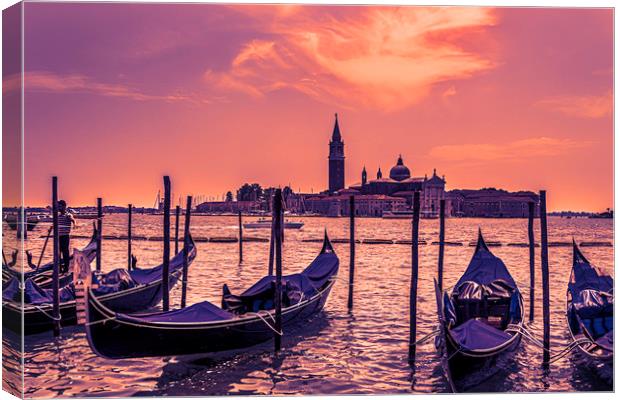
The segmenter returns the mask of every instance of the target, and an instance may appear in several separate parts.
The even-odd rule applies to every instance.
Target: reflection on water
[[[346,309],[348,262],[348,244],[334,244],[342,264],[340,277],[323,312],[307,323],[285,332],[282,352],[275,356],[270,342],[239,351],[216,354],[128,360],[107,360],[92,354],[81,328],[64,329],[61,338],[53,340],[50,333],[26,337],[25,345],[25,384],[27,397],[87,396],[265,394],[375,394],[425,392],[444,392],[449,390],[432,340],[418,346],[416,362],[412,370],[407,361],[408,315],[411,249],[406,245],[357,245],[355,305],[351,313]],[[238,265],[238,245],[233,243],[198,243],[198,255],[190,270],[189,304],[205,300],[220,304],[223,283],[228,283],[233,292],[243,290],[267,272],[268,243],[244,242],[244,264]],[[511,361],[491,379],[476,387],[476,391],[571,391],[612,390],[609,386],[572,356],[560,360],[545,371],[542,367],[542,350],[524,340]],[[474,240],[480,225],[488,241],[527,243],[527,220],[449,219],[446,223],[446,240],[465,243],[460,247],[446,247],[445,266],[445,287],[453,285],[463,272],[473,252],[468,243]],[[320,238],[325,226],[332,238],[348,238],[348,219],[304,218],[305,226],[301,231],[287,231],[283,253],[284,273],[300,271],[316,256],[322,244],[302,242],[305,238]],[[549,249],[552,317],[552,351],[558,351],[568,344],[565,316],[565,294],[572,258],[571,247],[553,247]],[[437,320],[432,280],[436,275],[437,246],[423,244],[420,248],[420,282],[417,320],[419,337],[436,329]],[[566,219],[550,218],[550,241],[607,241],[613,241],[613,222],[609,220]],[[404,220],[358,219],[357,238],[410,239],[410,221]],[[490,249],[503,259],[523,291],[527,307],[529,274],[528,248],[503,246]],[[193,236],[237,236],[237,217],[197,217],[192,218]],[[126,266],[126,242],[119,240],[103,240],[103,271]],[[163,243],[154,241],[134,241],[133,248],[141,267],[156,265],[161,261]],[[161,216],[134,215],[134,235],[161,236]],[[598,265],[613,274],[613,247],[588,247],[583,252]],[[120,235],[126,232],[126,215],[108,215],[104,221],[104,235]],[[536,320],[529,328],[538,337],[542,337],[541,278],[537,273]],[[37,257],[43,244],[46,227],[42,225],[32,232],[25,246]],[[438,237],[438,221],[422,220],[420,237],[430,242]],[[90,235],[90,223],[82,221],[75,234]],[[267,230],[246,230],[244,235],[268,237]],[[171,297],[174,306],[180,303],[180,287],[174,287]],[[10,355],[8,332],[3,332],[4,355]],[[74,239],[71,246],[82,247],[89,239]],[[19,360],[8,365],[19,372]],[[13,235],[5,235],[9,245]],[[50,259],[49,248],[43,262]]]

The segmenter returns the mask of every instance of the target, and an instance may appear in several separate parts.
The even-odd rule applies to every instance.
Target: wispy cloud
[[[379,8],[368,8],[338,16],[308,9],[298,13],[296,8],[287,8],[287,13],[274,15],[265,24],[261,37],[249,41],[240,49],[227,70],[222,71],[206,70],[204,77],[208,83],[216,88],[238,90],[257,97],[282,88],[294,89],[325,102],[380,109],[386,111],[396,110],[415,104],[429,94],[433,85],[439,82],[466,78],[494,67],[494,62],[459,45],[459,38],[493,24],[495,20],[492,10],[483,8],[423,8],[419,7]]]
[[[153,94],[146,93],[134,87],[123,84],[99,82],[83,75],[77,74],[62,75],[44,71],[34,71],[24,73],[24,90],[29,91],[59,93],[89,93],[103,96],[125,98],[137,101],[163,101],[172,103],[175,102],[210,103],[210,100],[201,97],[195,94],[189,94],[185,93]],[[7,77],[3,79],[3,93],[19,90],[21,86],[21,77],[18,73]]]
[[[535,106],[561,113],[571,116],[583,118],[599,118],[611,115],[613,104],[613,94],[610,90],[601,95],[569,96],[558,96],[545,98],[535,103]]]
[[[578,141],[571,139],[564,139],[545,137],[536,137],[499,144],[491,144],[487,143],[469,144],[443,145],[434,147],[429,151],[429,156],[436,159],[454,162],[483,162],[516,161],[540,157],[551,157],[566,154],[575,150],[590,146],[593,143],[589,141]]]

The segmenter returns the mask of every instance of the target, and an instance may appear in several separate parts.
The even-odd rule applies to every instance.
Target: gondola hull
[[[27,305],[23,309],[20,303],[14,302],[3,302],[3,325],[16,332],[21,332],[21,317],[22,311],[24,318],[24,335],[30,335],[48,331],[53,329],[53,305],[47,304],[40,306]],[[149,284],[142,285],[126,290],[101,296],[98,298],[106,307],[119,312],[127,313],[144,311],[154,307],[161,301],[163,294],[160,280]],[[76,301],[60,303],[61,327],[69,327],[77,324],[77,318]],[[170,275],[169,288],[173,287],[180,278],[181,270]]]
[[[209,353],[249,347],[269,340],[274,337],[273,320],[266,312],[261,313],[261,318],[255,315],[231,320],[204,323],[174,324],[160,323],[133,325],[124,321],[119,321],[97,301],[89,297],[87,311],[87,320],[90,321],[86,331],[91,348],[100,356],[117,359],[127,358]],[[314,297],[293,306],[283,309],[282,318],[284,329],[309,319],[323,309],[334,282],[332,281]]]
[[[457,283],[451,293],[441,291],[436,280],[435,289],[439,326],[439,334],[436,338],[435,342],[447,380],[453,392],[465,391],[484,382],[501,370],[520,344],[524,318],[523,298],[510,274],[502,261],[490,252],[480,232],[476,250],[466,270]]]
[[[519,346],[521,339],[521,334],[516,334],[515,340],[491,352],[482,353],[473,355],[458,351],[454,341],[448,332],[444,340],[447,344],[446,349],[447,358],[444,367],[449,369],[446,375],[450,378],[450,384],[454,391],[459,392],[467,391],[474,386],[478,385],[487,380],[499,371],[498,366],[504,365],[506,360],[512,357],[514,352]]]

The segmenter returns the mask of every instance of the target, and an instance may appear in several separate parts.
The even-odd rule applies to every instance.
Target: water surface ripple
[[[25,337],[25,381],[27,397],[88,396],[267,394],[377,394],[449,391],[432,340],[418,347],[417,360],[413,369],[407,364],[408,316],[411,248],[407,245],[357,245],[354,308],[350,313],[346,308],[349,244],[334,244],[341,263],[340,276],[323,312],[307,323],[285,332],[282,353],[274,357],[271,342],[239,351],[205,355],[125,360],[108,360],[92,354],[81,328],[64,329],[60,338],[54,340],[49,333]],[[511,392],[612,390],[610,386],[573,356],[562,359],[546,370],[541,367],[542,351],[524,340],[509,364],[474,390]],[[445,287],[453,286],[464,270],[474,250],[468,244],[476,238],[477,228],[481,227],[488,241],[499,241],[505,245],[490,249],[504,261],[522,289],[527,307],[529,277],[528,248],[505,246],[515,242],[527,243],[527,219],[447,219],[445,240],[465,243],[461,246],[447,246],[445,256]],[[238,245],[234,243],[198,243],[198,255],[190,270],[188,304],[206,300],[220,304],[223,283],[227,283],[235,293],[243,290],[267,272],[268,243],[246,243],[244,247],[244,264],[238,264]],[[300,271],[316,256],[322,244],[301,241],[308,238],[321,238],[325,227],[332,238],[348,238],[347,218],[304,218],[305,226],[299,231],[286,231],[283,260],[285,274]],[[552,351],[558,351],[568,344],[565,315],[565,294],[572,258],[571,247],[551,247],[549,251],[551,292]],[[437,328],[437,321],[433,285],[436,270],[438,245],[420,245],[420,277],[417,321],[419,337]],[[549,218],[549,241],[613,241],[613,220]],[[359,218],[357,222],[357,238],[410,239],[411,221]],[[191,219],[193,236],[237,236],[236,217],[210,217],[196,216]],[[126,242],[122,240],[104,240],[103,249],[104,272],[126,265]],[[136,240],[132,246],[142,268],[161,262],[162,242]],[[3,335],[3,353],[12,369],[5,372],[5,385],[18,386],[19,358],[8,344],[18,339],[5,329]],[[161,216],[134,215],[134,235],[161,236]],[[613,247],[587,247],[582,250],[592,262],[613,274]],[[542,338],[542,319],[540,255],[537,247],[536,321],[527,328]],[[106,215],[104,221],[104,235],[121,235],[126,233],[126,215]],[[429,243],[438,239],[438,220],[422,220],[420,237]],[[25,246],[38,256],[47,227],[39,226],[31,235]],[[92,229],[89,222],[81,221],[74,233],[88,235]],[[176,286],[170,296],[175,307],[180,303],[180,287]],[[267,237],[270,232],[263,230],[245,230],[245,235]],[[4,228],[5,246],[14,243],[14,232]],[[71,245],[81,248],[88,239],[74,239]],[[536,220],[536,238],[540,224]]]

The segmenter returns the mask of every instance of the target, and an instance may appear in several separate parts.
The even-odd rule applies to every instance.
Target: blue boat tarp
[[[500,346],[513,337],[510,334],[495,328],[484,322],[475,319],[471,319],[450,330],[451,335],[461,349],[470,351],[491,349]]]
[[[613,351],[613,333],[614,335],[613,329],[609,331],[605,334],[605,335],[599,338],[595,341],[597,345],[598,345],[604,349],[609,351]]]
[[[332,276],[336,275],[339,267],[339,258],[333,253],[322,253],[301,273],[282,276],[283,293],[282,300],[285,307],[289,306],[316,295]],[[248,289],[239,295],[231,294],[226,285],[224,289],[224,294],[222,302],[222,308],[238,314],[249,312],[256,312],[260,310],[268,310],[274,308],[274,300],[276,276],[269,275],[264,277]]]
[[[609,315],[613,316],[613,278],[589,262],[581,252],[578,247],[574,243],[573,252],[573,266],[568,288],[571,294],[572,300],[572,305],[581,318],[589,318],[604,317]]]
[[[574,248],[574,260],[572,272],[568,287],[574,299],[580,299],[580,292],[588,289],[613,294],[613,278],[595,266],[589,263],[587,259],[583,256],[576,246]]]
[[[131,277],[134,280],[139,284],[147,284],[161,279],[163,272],[163,264],[152,268],[144,269],[137,269],[130,271]],[[181,269],[184,261],[183,251],[181,251],[172,258],[170,259],[169,266],[169,270],[170,274]],[[188,256],[189,263],[196,257],[196,248],[192,241]]]
[[[490,252],[483,239],[480,232],[476,250],[466,270],[457,283],[452,295],[460,301],[479,301],[486,297],[491,297],[510,298],[517,289],[517,286],[502,260]]]
[[[114,293],[132,288],[142,284],[149,284],[161,279],[163,269],[163,265],[158,266],[150,269],[143,269],[128,271],[123,268],[116,269],[107,273],[93,272],[92,279],[93,285],[97,287],[93,289],[94,295],[99,296]],[[39,287],[31,278],[24,281],[24,304],[31,304],[36,305],[53,303],[53,290]],[[3,299],[9,301],[21,302],[21,292],[19,286],[19,279],[15,276],[6,286],[3,292]],[[75,300],[75,292],[73,282],[59,289],[60,303]],[[176,272],[183,267],[183,254],[181,252],[170,260],[170,273]],[[192,241],[192,246],[189,253],[189,261],[192,261],[196,254],[196,249]]]
[[[142,322],[146,321],[151,322],[177,323],[190,322],[205,322],[227,320],[234,318],[234,314],[228,312],[207,301],[203,301],[182,309],[166,312],[157,313],[141,316],[132,317],[128,315],[118,314],[117,316],[120,320]]]

